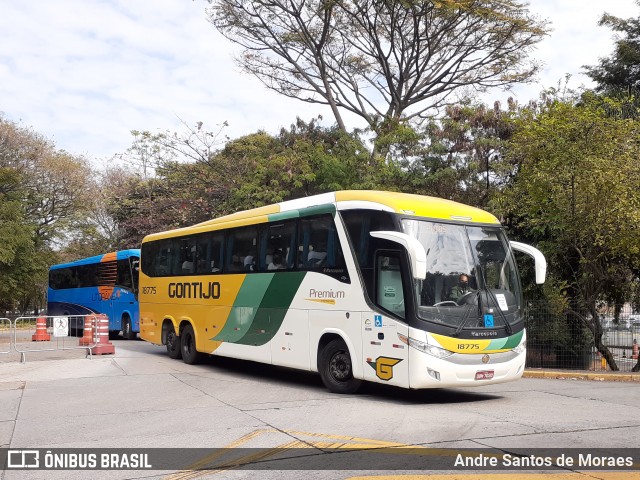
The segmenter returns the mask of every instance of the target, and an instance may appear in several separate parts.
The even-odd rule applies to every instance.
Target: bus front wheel
[[[166,346],[169,357],[173,359],[177,359],[181,358],[181,346],[180,337],[176,335],[174,328],[171,326],[166,333]]]
[[[180,336],[182,356],[183,361],[188,364],[192,365],[197,363],[201,360],[201,355],[196,349],[195,335],[193,329],[192,325],[186,325],[182,331]]]
[[[343,340],[336,338],[328,343],[322,350],[319,357],[318,367],[320,375],[325,386],[330,392],[341,394],[346,394],[355,393],[361,385],[361,380],[353,378],[353,370],[352,363],[349,351]]]

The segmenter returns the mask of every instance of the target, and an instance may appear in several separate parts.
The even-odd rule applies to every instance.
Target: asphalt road
[[[216,448],[233,448],[247,462],[264,462],[264,466],[286,451],[303,456],[313,452],[336,453],[293,463],[295,470],[250,470],[222,469],[189,471],[127,470],[120,471],[4,470],[3,479],[109,478],[226,479],[341,479],[434,473],[411,468],[426,450],[447,456],[452,448],[463,452],[482,447],[512,452],[533,448],[558,449],[556,453],[571,448],[594,449],[607,447],[619,450],[640,447],[640,383],[526,378],[516,382],[468,389],[411,391],[378,385],[367,385],[356,395],[337,395],[326,392],[318,375],[228,359],[213,357],[194,367],[168,358],[164,349],[141,341],[113,340],[117,353],[86,359],[81,351],[30,353],[23,365],[18,357],[4,356],[0,365],[0,447],[50,449],[70,448],[117,449],[179,448],[192,468],[212,466],[221,454]],[[337,454],[361,447],[404,450],[407,469],[377,470],[374,464],[354,470],[351,461],[360,466],[362,461]],[[585,478],[570,468],[547,478]],[[639,478],[626,473],[598,473],[595,478]],[[469,477],[460,472],[444,478],[493,478],[490,473]],[[512,479],[536,472],[513,473]],[[443,467],[442,472],[451,474],[455,469]]]

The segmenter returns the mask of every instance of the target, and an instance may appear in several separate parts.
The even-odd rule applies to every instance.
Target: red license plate
[[[475,375],[475,380],[486,380],[491,379],[494,377],[494,373],[493,369],[488,371],[477,371]]]

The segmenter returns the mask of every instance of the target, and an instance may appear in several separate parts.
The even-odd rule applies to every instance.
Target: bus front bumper
[[[461,387],[478,386],[507,382],[521,378],[524,372],[526,355],[526,349],[519,353],[511,350],[506,352],[490,354],[462,354],[456,353],[446,358],[439,358],[412,348],[409,354],[409,375],[410,389]]]

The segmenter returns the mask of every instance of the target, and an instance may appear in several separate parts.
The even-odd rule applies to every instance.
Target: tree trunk
[[[580,316],[585,324],[586,324],[593,334],[595,346],[597,350],[607,362],[612,371],[619,371],[619,368],[613,356],[608,347],[603,344],[602,341],[603,330],[600,321],[600,317],[595,307],[590,308],[592,320],[590,323]]]

